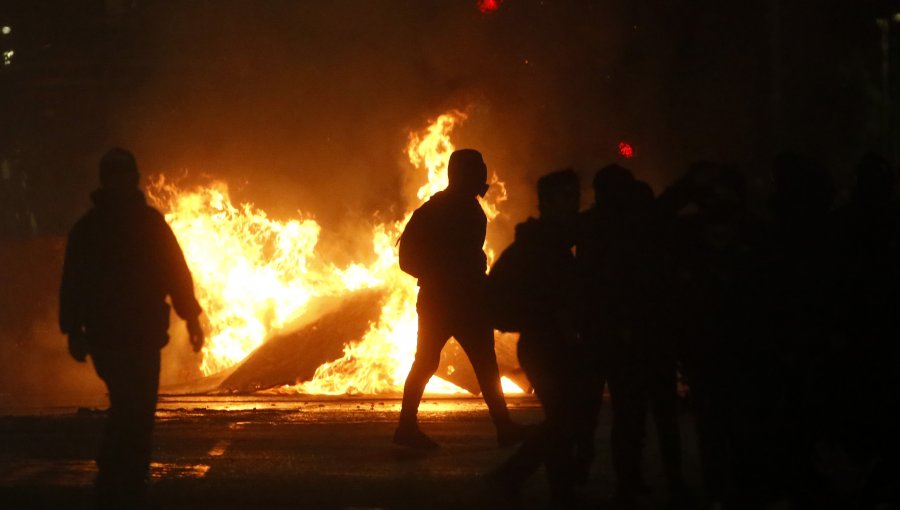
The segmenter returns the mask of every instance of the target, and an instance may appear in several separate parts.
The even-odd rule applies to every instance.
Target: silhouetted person
[[[201,309],[194,296],[192,279],[177,240],[161,214],[146,204],[144,196],[138,187],[139,175],[133,154],[121,149],[112,149],[101,159],[99,167],[100,188],[91,195],[94,206],[71,230],[67,246],[60,295],[60,324],[62,332],[68,336],[69,352],[74,359],[83,363],[89,354],[99,377],[107,384],[110,403],[107,423],[97,463],[99,472],[96,484],[100,506],[106,508],[133,508],[142,504],[150,460],[152,434],[160,371],[160,349],[168,342],[169,308],[165,300],[169,296],[177,314],[186,320],[190,341],[196,352],[203,346],[204,334],[198,320]]]
[[[591,346],[601,388],[604,380],[608,383],[613,407],[611,445],[617,481],[616,502],[623,507],[633,506],[638,494],[647,490],[642,474],[641,459],[646,433],[646,415],[652,409],[671,498],[683,499],[686,493],[681,467],[681,448],[677,421],[676,364],[672,337],[661,324],[660,235],[659,223],[654,207],[652,190],[647,184],[635,179],[628,169],[611,164],[597,172],[594,179],[595,205],[582,214],[577,253],[584,289],[583,328],[587,343]]]
[[[562,509],[572,503],[576,481],[576,431],[583,414],[585,381],[580,370],[580,343],[576,327],[577,298],[577,273],[572,248],[575,242],[579,202],[578,178],[573,170],[562,170],[543,176],[538,182],[539,216],[517,225],[515,241],[505,250],[490,272],[492,297],[498,300],[496,306],[513,324],[511,328],[521,332],[518,347],[519,361],[544,409],[545,420],[533,436],[525,441],[518,451],[491,475],[491,480],[505,490],[515,493],[524,481],[544,463],[547,470],[553,504]]]
[[[666,269],[668,313],[661,321],[676,339],[676,354],[690,389],[690,404],[695,416],[702,468],[707,495],[712,502],[729,505],[760,496],[746,493],[743,488],[758,485],[761,469],[749,470],[745,467],[757,461],[748,452],[752,434],[761,434],[760,430],[749,425],[757,420],[759,384],[765,384],[766,365],[751,345],[767,340],[755,334],[753,321],[760,322],[758,303],[762,298],[755,284],[760,268],[756,260],[757,226],[746,211],[746,187],[743,177],[735,169],[708,162],[700,162],[693,165],[686,176],[667,189],[657,201],[667,219],[667,239],[664,251],[670,254],[670,263]]]
[[[766,383],[778,420],[776,461],[769,471],[780,480],[781,489],[796,508],[822,508],[824,492],[813,462],[815,442],[822,436],[824,423],[832,418],[823,414],[822,389],[823,379],[816,374],[827,356],[836,325],[835,302],[838,278],[834,245],[834,227],[831,209],[835,194],[832,182],[827,172],[811,160],[786,152],[776,159],[773,174],[775,189],[770,201],[773,219],[765,234],[764,243],[765,311],[763,323],[769,325],[767,334],[759,336],[761,341],[768,342],[772,361]]]
[[[865,508],[875,508],[880,504],[893,509],[898,504],[896,492],[891,493],[891,486],[898,478],[897,460],[900,454],[896,432],[900,424],[896,415],[900,405],[900,381],[896,369],[900,346],[900,207],[897,197],[897,175],[885,160],[874,154],[867,154],[857,166],[857,180],[849,202],[836,211],[836,226],[839,279],[835,314],[838,318],[838,337],[832,343],[822,379],[826,386],[819,391],[820,403],[842,402],[842,412],[832,414],[826,422],[831,426],[826,439],[842,448],[858,465],[874,465],[865,490]]]
[[[627,276],[618,272],[624,270],[620,262],[628,262],[627,255],[623,260],[620,255],[633,252],[634,243],[630,241],[634,224],[634,194],[635,180],[631,171],[613,163],[598,171],[593,179],[594,203],[591,208],[581,213],[576,249],[580,280],[583,286],[581,293],[582,301],[579,312],[580,326],[596,376],[595,386],[601,393],[597,399],[589,401],[598,412],[602,399],[602,389],[607,384],[613,364],[611,346],[620,334],[623,327],[629,327],[629,321],[622,320],[623,311],[631,309],[635,301],[624,299],[621,293],[633,291]],[[621,442],[613,441],[613,457],[618,479],[622,479],[622,449],[617,447]],[[622,419],[614,420],[614,428],[622,423]]]
[[[433,448],[439,446],[419,429],[417,422],[417,412],[426,384],[438,369],[441,351],[451,336],[457,340],[471,361],[483,395],[498,434],[498,443],[504,447],[521,440],[522,428],[511,421],[501,387],[499,370],[494,349],[494,333],[488,317],[484,299],[487,263],[483,249],[487,220],[477,198],[487,192],[487,168],[479,152],[470,148],[452,152],[448,165],[449,186],[437,193],[414,212],[400,240],[400,268],[418,278],[419,292],[417,301],[418,323],[418,336],[415,360],[405,381],[400,420],[393,439],[396,444],[417,448]]]

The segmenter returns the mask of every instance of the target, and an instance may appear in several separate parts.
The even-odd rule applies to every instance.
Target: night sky
[[[96,184],[96,160],[110,145],[133,149],[144,174],[186,175],[200,183],[202,174],[227,181],[241,200],[250,200],[277,217],[293,217],[298,209],[314,215],[327,231],[403,212],[403,175],[411,170],[403,151],[408,134],[447,109],[466,109],[470,118],[453,136],[457,145],[482,149],[489,166],[511,185],[510,221],[515,222],[534,210],[533,184],[539,174],[573,165],[587,184],[595,170],[608,162],[626,163],[659,190],[700,158],[737,163],[757,190],[765,188],[771,156],[788,148],[820,159],[840,180],[866,148],[881,148],[881,42],[875,19],[889,7],[887,2],[836,1],[758,2],[749,5],[716,1],[565,1],[507,0],[485,13],[477,1],[258,2],[217,0],[182,2],[131,0],[3,1],[0,23],[13,29],[2,41],[16,53],[0,75],[4,114],[1,151],[27,172],[40,235],[62,235],[87,205],[87,194]],[[635,156],[625,162],[617,147],[622,140],[631,144]]]

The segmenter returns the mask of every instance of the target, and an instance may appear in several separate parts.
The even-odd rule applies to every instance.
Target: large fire
[[[467,118],[463,112],[452,111],[441,115],[420,133],[411,133],[406,151],[414,168],[428,175],[401,222],[376,224],[371,232],[374,262],[338,267],[315,251],[321,227],[310,217],[279,223],[249,204],[232,205],[226,184],[217,181],[206,187],[185,190],[161,177],[149,185],[148,196],[164,213],[181,244],[195,279],[196,290],[209,322],[210,332],[207,345],[202,350],[201,371],[208,376],[237,365],[269,338],[303,319],[312,298],[344,295],[363,288],[380,287],[389,292],[381,313],[362,338],[345,346],[342,358],[320,365],[312,379],[281,390],[312,394],[372,394],[400,392],[415,354],[417,328],[415,280],[398,269],[396,241],[414,209],[447,185],[447,161],[454,148],[449,136],[453,129]],[[481,202],[490,220],[498,214],[497,206],[506,199],[505,187],[494,172],[491,193]],[[434,376],[425,390],[430,393],[463,393],[460,387]],[[512,381],[503,378],[503,385],[506,392],[522,392]]]

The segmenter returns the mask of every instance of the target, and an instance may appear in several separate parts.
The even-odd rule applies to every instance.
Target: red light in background
[[[618,145],[619,154],[626,158],[632,158],[634,155],[634,151],[631,145],[625,141],[621,141]]]
[[[493,12],[498,10],[503,0],[478,0],[478,8],[482,13],[486,13]]]

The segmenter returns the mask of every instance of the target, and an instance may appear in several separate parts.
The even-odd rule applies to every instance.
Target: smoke
[[[147,1],[134,16],[127,68],[131,86],[117,88],[111,112],[109,142],[133,147],[146,173],[209,175],[227,181],[239,200],[249,200],[279,219],[310,213],[323,225],[323,244],[351,246],[376,215],[395,220],[407,207],[403,184],[412,170],[403,152],[409,132],[451,108],[469,111],[469,120],[453,134],[457,146],[481,149],[490,168],[509,184],[508,222],[519,221],[535,210],[534,184],[541,174],[572,165],[582,177],[586,205],[592,199],[587,185],[596,169],[611,162],[624,163],[659,191],[698,159],[728,161],[764,176],[771,156],[789,142],[813,151],[846,155],[857,150],[807,131],[805,145],[775,131],[778,83],[807,83],[775,65],[770,4],[739,8],[711,0],[683,6],[661,1],[504,1],[496,11],[481,12],[476,1],[417,2],[411,1],[325,2],[200,0],[191,2]],[[805,29],[795,25],[783,35],[827,54],[828,24]],[[795,96],[818,102],[817,88],[794,89],[779,101],[792,104]],[[634,147],[635,158],[623,161],[616,150],[623,139]],[[843,118],[847,107],[831,123],[849,132],[858,124]],[[797,111],[785,123],[810,116]]]
[[[404,152],[408,134],[444,111],[456,108],[469,111],[469,120],[453,134],[456,145],[481,149],[491,169],[511,186],[511,213],[521,220],[534,206],[533,185],[539,175],[573,163],[587,174],[615,157],[618,123],[610,114],[607,80],[619,57],[623,36],[615,31],[620,12],[593,3],[507,2],[497,13],[481,14],[475,2],[202,2],[148,4],[141,13],[133,47],[134,60],[143,74],[139,85],[120,98],[113,117],[114,141],[133,147],[145,173],[208,175],[227,181],[240,199],[249,200],[276,217],[296,217],[298,211],[312,214],[323,226],[323,243],[340,242],[355,234],[353,226],[372,221],[375,215],[395,220],[407,207],[403,184],[411,169]]]
[[[32,330],[24,335],[11,336],[7,331],[0,331],[0,407],[0,415],[11,410],[16,412],[28,409],[32,410],[74,406],[105,407],[105,387],[96,375],[90,362],[80,364],[71,359],[67,353],[65,337],[58,332],[54,315],[49,313],[32,322]]]
[[[30,241],[9,241],[0,243],[0,280],[3,290],[0,294],[0,413],[10,410],[34,409],[76,405],[104,405],[104,388],[89,363],[80,364],[69,358],[65,338],[59,331],[56,316],[58,286],[64,246],[60,239],[38,239]]]
[[[77,406],[106,407],[106,387],[96,374],[89,358],[84,364],[72,360],[67,349],[67,339],[59,330],[57,314],[58,306],[58,291],[64,252],[63,239],[42,238],[30,240],[0,242],[0,280],[3,290],[0,294],[0,414],[11,411],[64,409]],[[173,315],[170,331],[171,342],[162,350],[163,364],[160,383],[164,386],[181,384],[201,377],[197,356],[190,349],[183,321]]]
[[[840,165],[857,160],[865,145],[877,150],[882,119],[880,34],[874,20],[882,2],[841,0],[823,10],[813,0],[743,4],[710,0],[682,3],[660,0],[519,0],[493,3],[498,7],[483,13],[476,0],[447,1],[375,0],[365,2],[214,0],[179,2],[155,0],[53,2],[48,0],[13,0],[3,17],[15,26],[16,61],[8,101],[13,141],[29,175],[39,231],[63,233],[86,203],[99,156],[113,144],[134,148],[145,173],[209,175],[225,179],[248,200],[281,217],[312,210],[330,235],[377,212],[398,215],[401,175],[409,171],[401,151],[407,133],[444,110],[473,107],[478,113],[460,133],[467,145],[479,148],[504,178],[513,180],[511,199],[520,216],[533,208],[533,184],[539,174],[570,165],[580,172],[586,185],[596,168],[616,160],[618,141],[629,141],[637,154],[626,163],[658,190],[698,159],[728,161],[764,176],[774,153],[788,148]]]

